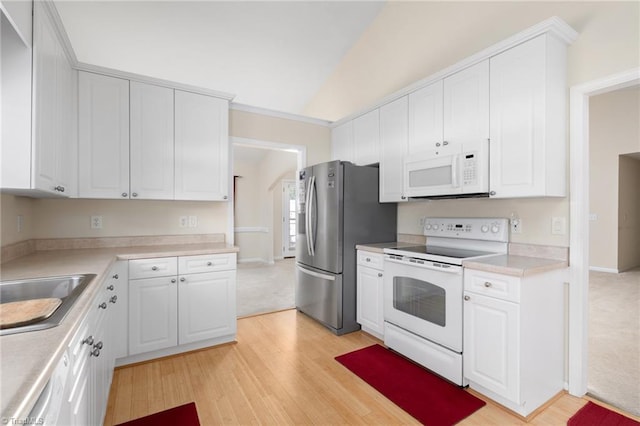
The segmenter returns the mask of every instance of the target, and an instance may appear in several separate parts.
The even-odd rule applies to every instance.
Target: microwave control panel
[[[478,172],[477,159],[478,155],[474,152],[462,153],[463,168],[462,166],[463,180],[463,186],[473,186],[478,184]]]

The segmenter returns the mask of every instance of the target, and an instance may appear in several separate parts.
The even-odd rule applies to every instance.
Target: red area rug
[[[457,423],[485,405],[485,402],[401,356],[379,345],[374,345],[334,358],[424,425],[433,426],[449,426]]]
[[[192,426],[199,426],[200,424],[195,403],[193,402],[187,404],[169,409],[117,425],[118,426],[150,426],[169,425]]]
[[[590,401],[570,418],[566,425],[571,426],[638,426],[640,423],[630,418],[624,416],[599,405],[593,403]]]

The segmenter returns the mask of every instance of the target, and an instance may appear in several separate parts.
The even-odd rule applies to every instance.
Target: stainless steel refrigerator
[[[296,309],[317,320],[338,335],[358,330],[360,326],[356,321],[356,244],[396,241],[396,229],[397,207],[395,203],[382,204],[378,202],[379,172],[378,166],[356,166],[349,162],[333,161],[308,167],[299,172],[298,187],[298,196],[296,256]]]

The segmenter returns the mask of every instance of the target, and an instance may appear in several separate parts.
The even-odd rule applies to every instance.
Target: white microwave
[[[437,149],[406,156],[404,160],[404,195],[410,198],[451,198],[476,196],[485,197],[489,195],[489,147],[488,140],[484,142],[459,144],[444,142],[442,147]]]

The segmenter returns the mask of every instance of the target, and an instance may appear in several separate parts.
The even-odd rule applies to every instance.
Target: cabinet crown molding
[[[431,84],[448,76],[503,52],[520,44],[543,34],[549,34],[557,38],[568,45],[572,43],[576,40],[579,34],[561,18],[557,16],[553,16],[516,34],[439,71],[381,99],[376,103],[332,123],[329,127],[334,128],[395,100]]]

